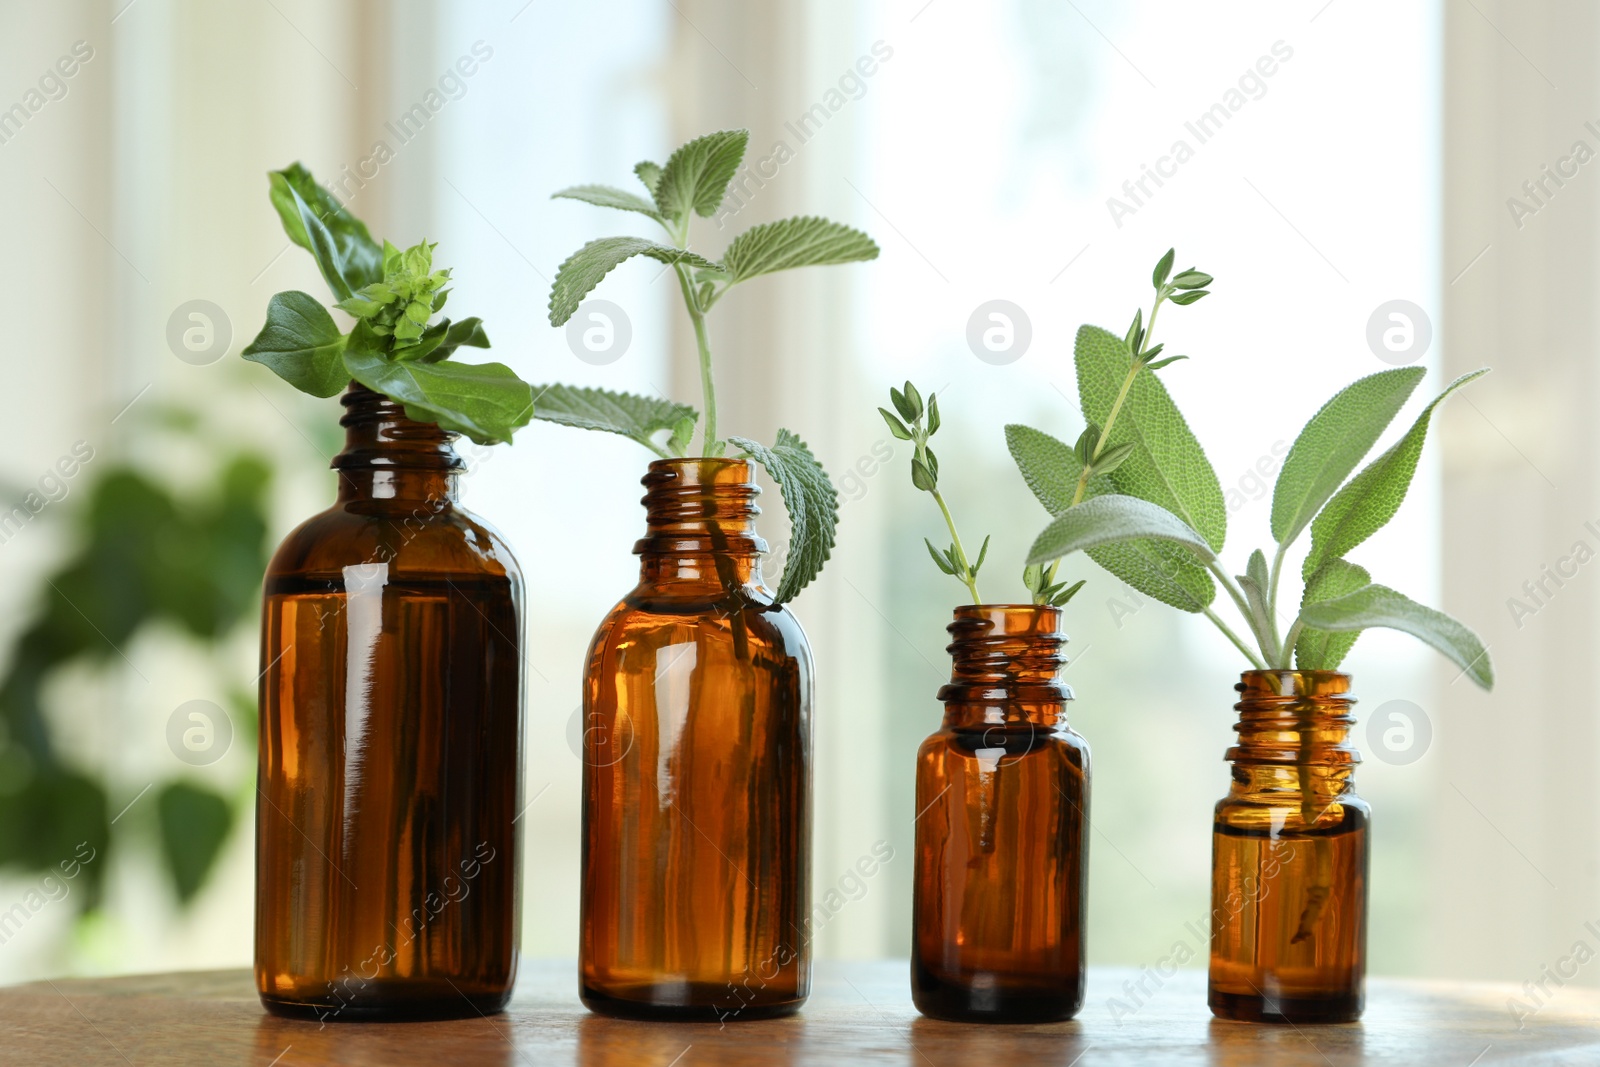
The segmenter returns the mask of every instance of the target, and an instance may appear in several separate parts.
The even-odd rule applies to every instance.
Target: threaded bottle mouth
[[[953,638],[947,649],[953,659],[951,681],[940,689],[938,698],[946,703],[1054,703],[1073,698],[1072,689],[1059,678],[1067,660],[1064,650],[1068,638],[1061,628],[1060,608],[1029,604],[991,604],[958,606],[947,629]]]
[[[452,447],[459,435],[431,423],[415,421],[407,416],[403,405],[356,382],[352,382],[339,400],[346,410],[339,421],[346,431],[346,445],[329,466],[342,471],[361,470],[408,470],[450,472],[465,470],[466,462]]]
[[[653,460],[641,482],[647,491],[641,501],[646,510],[647,533],[635,546],[635,553],[701,554],[708,553],[754,554],[767,552],[767,543],[755,533],[754,520],[762,511],[755,501],[762,491],[754,481],[751,462],[743,459],[701,457]]]
[[[1239,741],[1225,753],[1228,761],[1264,764],[1306,764],[1336,766],[1360,763],[1360,755],[1349,739],[1349,731],[1356,721],[1351,712],[1356,699],[1348,696],[1351,676],[1337,671],[1255,670],[1244,672],[1234,689],[1242,695],[1234,707],[1240,717],[1234,727]]]

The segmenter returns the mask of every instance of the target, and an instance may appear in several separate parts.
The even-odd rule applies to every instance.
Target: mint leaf
[[[1359,636],[1359,631],[1334,632],[1305,627],[1295,644],[1295,660],[1298,668],[1304,670],[1336,670]],[[1306,585],[1302,600],[1302,614],[1308,605],[1336,599],[1370,585],[1370,574],[1363,568],[1341,559],[1330,559],[1321,567]]]
[[[1275,485],[1271,519],[1271,534],[1278,545],[1289,544],[1300,534],[1373,446],[1424,376],[1422,367],[1404,367],[1373,374],[1346,386],[1323,405],[1302,430],[1287,455]]]
[[[731,436],[728,441],[759,462],[778,485],[791,521],[790,550],[775,597],[777,604],[792,601],[821,571],[833,548],[838,520],[838,500],[836,491],[824,469],[799,437],[786,429],[780,429],[775,444],[770,448],[748,439]]]
[[[719,265],[694,253],[637,237],[608,237],[589,242],[567,259],[559,268],[549,297],[549,320],[553,326],[560,326],[566,323],[590,291],[617,265],[636,255],[643,255],[666,264],[684,263],[695,267],[720,269]]]
[[[634,167],[634,173],[654,199],[655,194],[662,172],[661,166],[651,161],[641,161]]]
[[[665,430],[673,431],[672,443],[686,445],[699,415],[692,407],[667,400],[605,390],[555,384],[534,388],[535,418],[578,428],[614,433],[630,438],[665,457],[669,454],[655,442],[655,434]]]
[[[226,798],[204,787],[181,780],[166,785],[156,798],[162,855],[180,903],[188,903],[203,886],[227,839],[233,820],[233,812]]]
[[[1214,560],[1215,556],[1207,540],[1170,511],[1140,498],[1118,494],[1110,494],[1089,499],[1057,516],[1036,539],[1028,554],[1027,564],[1045,563],[1070,553],[1104,544],[1147,538],[1168,541],[1181,545],[1203,559]]]
[[[1091,559],[1132,588],[1180,610],[1198,613],[1212,602],[1216,591],[1211,577],[1188,550],[1163,540],[1137,540],[1099,545],[1087,550]],[[1006,427],[1007,446],[1030,489],[1053,517],[1070,508],[1082,464],[1073,447],[1041,431],[1017,423]],[[1086,492],[1086,500],[1117,491],[1108,476],[1092,474]]]
[[[660,214],[676,223],[683,223],[691,210],[703,217],[711,217],[723,201],[727,186],[743,158],[749,137],[748,129],[712,133],[692,140],[675,150],[662,170],[653,190],[654,198]]]
[[[1109,477],[1119,492],[1157,504],[1203,535],[1214,552],[1222,550],[1226,533],[1226,512],[1220,484],[1203,451],[1157,375],[1141,372],[1135,377],[1105,443],[1106,448],[1127,442],[1135,446],[1126,459]],[[1087,325],[1078,330],[1074,353],[1084,420],[1098,426],[1105,426],[1116,397],[1121,391],[1133,359],[1125,341],[1102,329]]]
[[[514,430],[529,423],[533,413],[532,388],[502,364],[427,363],[386,359],[381,353],[352,341],[343,357],[351,378],[405,406],[407,416],[416,421],[437,423],[441,428],[466,435],[476,443],[487,445],[511,441]]]
[[[316,299],[302,291],[286,291],[274,295],[269,301],[265,324],[257,336],[242,352],[243,358],[264,365],[297,389],[318,397],[329,397],[338,393],[350,379],[341,358],[346,342],[326,308]]]
[[[1326,560],[1343,557],[1391,520],[1405,498],[1424,444],[1434,410],[1457,389],[1489,372],[1484,368],[1457,378],[1426,407],[1403,437],[1353,478],[1331,499],[1311,523],[1312,547],[1303,565],[1303,576],[1310,577]]]
[[[1446,656],[1485,690],[1493,689],[1493,667],[1481,641],[1469,628],[1445,614],[1419,604],[1392,589],[1374,583],[1345,595],[1313,604],[1302,609],[1301,617],[1306,625],[1320,630],[1346,632],[1376,627],[1395,629],[1415,636]]]
[[[567,188],[552,194],[552,198],[564,198],[577,200],[598,206],[637,212],[658,221],[662,221],[655,205],[652,201],[618,188],[602,184],[586,184]]]
[[[308,170],[297,162],[282,170],[269,173],[270,198],[291,241],[312,253],[326,282],[340,300],[348,299],[354,292],[383,278],[383,253],[363,222],[345,210],[331,194],[316,182]]]
[[[820,218],[807,216],[756,225],[738,235],[724,253],[723,264],[732,282],[738,282],[765,273],[813,265],[826,265],[876,259],[880,249],[869,236],[848,226]]]

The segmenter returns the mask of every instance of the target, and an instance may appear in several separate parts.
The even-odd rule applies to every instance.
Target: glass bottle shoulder
[[[267,580],[286,577],[331,577],[341,574],[346,567],[386,561],[394,571],[482,577],[504,576],[519,590],[523,584],[520,565],[502,534],[482,518],[454,503],[437,506],[425,501],[360,501],[341,501],[302,522],[284,537],[267,568]]]

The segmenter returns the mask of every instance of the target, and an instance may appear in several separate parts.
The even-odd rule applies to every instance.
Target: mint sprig
[[[1493,669],[1482,641],[1460,622],[1373,581],[1365,569],[1343,558],[1391,521],[1407,494],[1435,411],[1456,390],[1487,373],[1487,368],[1456,378],[1431,402],[1398,441],[1354,476],[1350,475],[1383,434],[1424,375],[1420,367],[1389,370],[1360,379],[1333,396],[1305,425],[1286,458],[1275,487],[1270,525],[1276,551],[1252,553],[1244,575],[1229,575],[1218,558],[1226,530],[1215,474],[1163,386],[1147,373],[1159,366],[1138,315],[1124,339],[1089,326],[1080,331],[1076,356],[1083,412],[1091,437],[1134,446],[1113,470],[1098,470],[1092,450],[1072,447],[1027,427],[1007,427],[1008,443],[1024,478],[1054,518],[1034,542],[1028,564],[1045,566],[1080,548],[1129,584],[1184,610],[1205,613],[1257,668],[1329,670],[1337,669],[1362,630],[1382,626],[1411,634],[1447,656],[1485,690],[1493,687]],[[1298,614],[1280,637],[1277,612],[1285,559],[1292,544],[1309,528],[1312,543],[1301,572],[1305,585]],[[1174,304],[1188,303],[1213,280],[1199,271],[1182,272],[1168,282],[1172,252],[1156,268],[1153,282]],[[1254,641],[1246,642],[1212,609],[1213,581],[1229,595]],[[1154,572],[1145,564],[1159,552],[1167,555]],[[1077,488],[1065,508],[1065,486],[1076,477]],[[1144,558],[1102,554],[1134,549]],[[1094,425],[1102,418],[1109,427],[1102,436]]]
[[[509,443],[515,430],[529,422],[533,414],[532,389],[501,363],[463,364],[450,359],[462,347],[489,348],[490,344],[479,318],[433,320],[448,300],[450,270],[432,268],[433,245],[425,241],[402,251],[388,242],[376,243],[363,222],[350,213],[297,162],[270,175],[270,198],[291,241],[310,252],[337,300],[333,306],[357,320],[350,333],[341,332],[328,310],[312,296],[300,291],[279,292],[270,299],[264,327],[242,354],[245,359],[263,364],[299,390],[321,398],[336,395],[351,379],[404,405],[408,417],[466,435],[479,444]]]
[[[837,521],[837,495],[823,468],[799,437],[784,429],[771,447],[738,437],[720,439],[707,314],[731,288],[757,276],[781,270],[875,259],[879,251],[872,239],[852,227],[807,215],[755,226],[734,237],[719,261],[688,248],[692,218],[714,216],[748,148],[748,130],[715,131],[678,147],[663,166],[646,160],[633,169],[649,198],[614,186],[593,184],[571,186],[552,195],[647,217],[663,228],[665,242],[631,235],[592,240],[562,262],[550,290],[549,317],[552,326],[564,326],[591,291],[617,266],[639,256],[657,261],[673,270],[695,334],[700,364],[703,410],[700,456],[721,457],[730,443],[761,464],[779,486],[792,522],[791,551],[777,594],[779,603],[792,598],[817,575],[831,552]],[[628,436],[666,459],[687,456],[700,415],[691,408],[602,390],[548,386],[538,391],[537,419]]]

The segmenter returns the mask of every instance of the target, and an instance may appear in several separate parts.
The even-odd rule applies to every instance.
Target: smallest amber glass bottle
[[[946,707],[942,728],[922,743],[917,763],[912,972],[913,1000],[923,1014],[948,1020],[1006,1022],[1061,1020],[1073,1017],[1083,1004],[1089,774],[1088,743],[1066,723],[1066,707],[1073,694],[1059,676],[1065,661],[1059,609],[1032,605],[967,605],[957,608],[951,626],[952,678],[937,694]]]
[[[1360,758],[1347,737],[1352,723],[1348,676],[1334,671],[1247,671],[1238,685],[1238,744],[1227,752],[1234,778],[1229,794],[1215,808],[1209,994],[1210,1009],[1220,1018],[1257,1022],[1330,1023],[1355,1021],[1364,1002],[1369,806],[1355,794],[1352,773]]]

